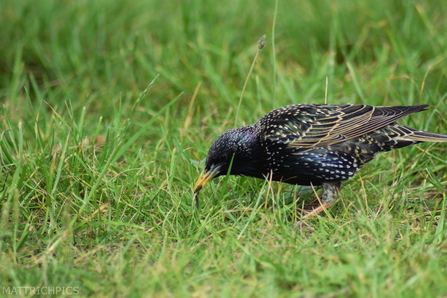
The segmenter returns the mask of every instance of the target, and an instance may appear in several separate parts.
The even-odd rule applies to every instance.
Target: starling
[[[425,132],[397,124],[397,120],[407,115],[427,109],[428,105],[380,107],[355,104],[336,105],[318,104],[296,104],[275,109],[264,116],[254,124],[229,130],[225,132],[216,139],[209,150],[204,171],[194,186],[195,200],[198,208],[198,193],[211,179],[226,174],[247,176],[299,185],[322,186],[323,192],[319,206],[313,209],[309,214],[316,214],[329,207],[336,201],[342,182],[351,178],[366,163],[372,160],[378,152],[384,152],[426,141],[439,142],[447,142],[447,135]]]

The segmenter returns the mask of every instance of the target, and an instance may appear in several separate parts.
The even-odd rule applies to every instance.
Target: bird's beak
[[[211,171],[204,171],[200,176],[196,182],[194,186],[194,193],[198,193],[209,181],[213,179],[215,175],[212,174],[215,174]]]
[[[208,170],[203,171],[194,186],[194,198],[197,209],[199,206],[198,193],[202,190],[204,186],[218,174],[219,168],[220,167],[216,167],[206,171]]]

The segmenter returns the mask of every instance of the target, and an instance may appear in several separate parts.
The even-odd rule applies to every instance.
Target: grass
[[[328,213],[300,224],[296,208],[302,204],[297,188],[244,177],[224,177],[210,183],[201,193],[201,210],[195,213],[191,187],[201,171],[209,145],[221,132],[233,127],[252,123],[273,108],[293,103],[365,103],[375,105],[431,104],[429,110],[403,119],[402,123],[434,132],[447,133],[446,101],[447,97],[446,20],[447,4],[428,1],[303,1],[292,3],[270,1],[218,3],[198,0],[180,1],[55,1],[15,0],[0,3],[0,95],[1,101],[0,172],[0,292],[4,297],[16,290],[18,297],[31,297],[31,286],[42,295],[58,296],[57,287],[77,296],[126,297],[447,297],[446,193],[447,177],[446,144],[421,144],[382,155],[364,167],[356,177],[345,184],[339,201]],[[259,53],[256,42],[266,33],[267,45]],[[257,60],[249,77],[255,55]]]

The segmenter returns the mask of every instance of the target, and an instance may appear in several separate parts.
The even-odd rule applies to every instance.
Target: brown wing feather
[[[345,140],[355,138],[386,126],[407,115],[413,113],[420,111],[429,105],[409,106],[381,107],[375,107],[367,105],[349,105],[339,109],[337,115],[333,115],[316,117],[315,120],[301,136],[300,138],[294,140],[288,144],[289,147],[300,148],[304,150],[316,147],[327,146],[341,142]]]

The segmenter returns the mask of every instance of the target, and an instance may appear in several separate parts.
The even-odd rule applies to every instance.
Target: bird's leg
[[[322,195],[321,200],[317,199],[318,203],[321,205],[313,209],[302,218],[306,218],[314,215],[317,214],[330,207],[337,199],[338,194],[341,188],[341,183],[342,182],[339,181],[335,182],[326,182],[322,183],[323,190],[323,194]]]

